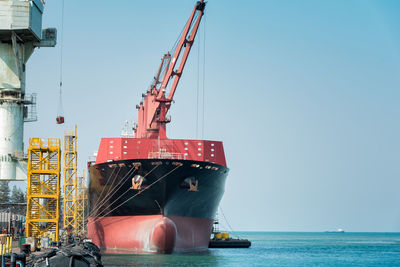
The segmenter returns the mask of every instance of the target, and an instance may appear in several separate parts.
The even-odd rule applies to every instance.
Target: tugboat
[[[209,244],[209,248],[248,248],[251,246],[251,242],[247,239],[243,239],[231,238],[228,232],[220,232],[219,229],[219,222],[217,218],[214,222],[213,230],[212,232],[213,236],[210,241]]]

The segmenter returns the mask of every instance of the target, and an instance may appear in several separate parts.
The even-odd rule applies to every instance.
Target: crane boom
[[[138,124],[135,133],[135,138],[154,138],[167,139],[166,134],[166,124],[170,122],[170,118],[167,118],[167,113],[169,109],[188,57],[198,30],[204,11],[206,3],[202,0],[197,2],[192,11],[190,16],[180,37],[175,50],[172,56],[168,53],[163,56],[161,63],[150,89],[143,96],[143,101],[137,106],[138,112]],[[170,85],[168,96],[167,95],[167,90]],[[175,69],[176,65],[179,68]],[[163,69],[166,72],[163,74]]]
[[[199,1],[196,5],[192,12],[190,17],[187,22],[183,32],[181,36],[176,50],[173,56],[165,78],[162,83],[160,93],[159,91],[158,99],[165,97],[165,90],[167,87],[170,80],[173,79],[173,83],[168,96],[168,99],[172,99],[179,81],[181,75],[189,54],[199,27],[200,23],[204,10],[205,6],[205,2]],[[177,63],[182,50],[184,50],[183,56],[180,61],[180,64],[177,71],[173,71]],[[197,18],[194,17],[198,14]],[[192,25],[194,21],[194,26]]]

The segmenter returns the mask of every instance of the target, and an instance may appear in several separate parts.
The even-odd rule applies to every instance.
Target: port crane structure
[[[39,47],[52,47],[56,46],[57,32],[55,28],[42,28],[42,15],[44,11],[44,6],[41,0],[9,0],[7,1],[0,1],[0,180],[14,181],[27,179],[27,157],[24,151],[23,136],[24,122],[33,122],[37,120],[36,107],[36,94],[27,95],[26,91],[26,65],[35,48]]]
[[[142,94],[143,100],[140,104],[135,107],[138,109],[138,125],[134,128],[135,134],[135,138],[167,139],[166,134],[166,124],[172,120],[166,115],[173,100],[174,95],[193,44],[203,15],[206,3],[202,0],[196,3],[186,24],[181,35],[174,51],[169,52],[162,57],[160,65],[152,83],[146,94]],[[176,65],[179,68],[175,69]]]

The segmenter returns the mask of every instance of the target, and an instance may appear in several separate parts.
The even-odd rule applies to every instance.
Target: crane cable
[[[196,139],[200,138],[199,137],[199,100],[200,82],[200,52],[201,44],[200,40],[201,34],[199,34],[198,37],[198,42],[197,61],[197,78],[196,97]]]
[[[202,103],[202,139],[204,139],[204,133],[205,115],[205,73],[206,51],[206,16],[204,16],[203,31],[204,36],[203,39],[203,80]]]
[[[203,51],[202,74],[202,88],[201,90],[202,98],[201,103],[200,101],[200,73],[201,73],[200,69],[201,41],[201,34],[199,29],[198,39],[198,43],[197,68],[197,78],[196,101],[196,138],[199,138],[204,139],[204,135],[205,113],[205,73],[206,51],[205,47],[206,41],[206,17],[204,13],[203,34]],[[202,112],[201,119],[201,128],[199,119],[200,121],[199,115],[200,107],[200,102],[202,105],[201,112]],[[201,135],[200,134],[201,129]]]
[[[61,32],[60,51],[60,72],[59,91],[59,99],[58,112],[57,116],[62,116],[63,114],[62,94],[62,88],[63,82],[62,84],[63,78],[63,49],[64,29],[64,0],[62,0],[61,21]]]

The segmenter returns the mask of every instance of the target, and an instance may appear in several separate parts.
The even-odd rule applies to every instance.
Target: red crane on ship
[[[197,2],[191,14],[177,43],[176,48],[172,53],[173,55],[169,52],[162,57],[161,62],[154,80],[146,93],[142,95],[144,99],[141,103],[135,107],[138,109],[138,123],[135,132],[135,138],[167,139],[166,134],[166,124],[172,120],[166,115],[169,109],[178,84],[197,33],[204,11],[206,3],[202,0]],[[175,69],[176,65],[179,68]]]

